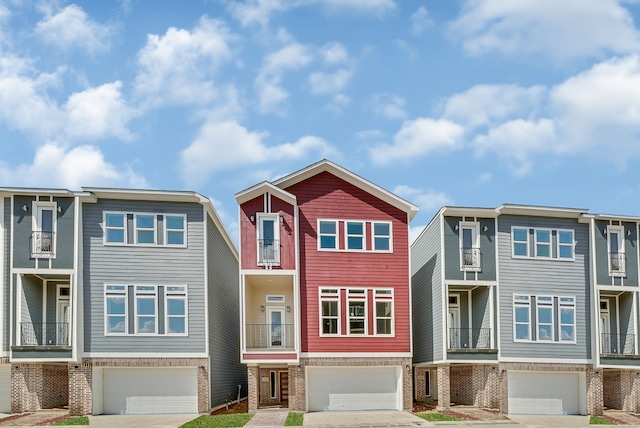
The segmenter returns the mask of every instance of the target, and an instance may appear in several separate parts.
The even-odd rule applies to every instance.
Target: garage
[[[585,413],[582,409],[586,409],[586,383],[584,373],[538,372],[510,372],[508,376],[509,414],[563,415],[569,415]]]
[[[125,414],[129,415],[144,414],[165,414],[198,413],[198,403],[197,372],[196,368],[165,368],[103,368],[103,414]]]
[[[381,410],[402,410],[401,368],[392,366],[390,367],[307,367],[307,395],[309,411],[334,411]]]
[[[0,413],[11,413],[11,400],[10,396],[11,386],[11,364],[2,364],[0,367]]]

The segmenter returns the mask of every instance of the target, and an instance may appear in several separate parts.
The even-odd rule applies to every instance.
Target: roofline
[[[0,190],[0,194],[13,194],[32,195],[43,194],[43,193],[55,195],[66,196],[72,197],[81,195],[85,192],[74,191],[66,189],[58,188],[33,188],[11,187],[2,187]]]
[[[107,199],[114,198],[128,200],[167,200],[183,202],[199,202],[208,201],[208,198],[194,191],[168,190],[144,189],[110,188],[90,187],[82,187],[84,191],[93,194],[97,197]]]
[[[296,205],[297,201],[296,196],[281,188],[274,186],[271,182],[264,181],[235,194],[236,200],[240,205],[259,196],[267,191],[271,191],[275,195],[286,202],[292,205]]]
[[[306,167],[273,181],[273,185],[285,189],[304,180],[314,176],[321,172],[328,172],[369,193],[397,208],[407,213],[409,222],[414,218],[418,211],[418,207],[404,199],[362,177],[326,159],[324,159]]]
[[[545,206],[524,205],[514,204],[502,204],[495,209],[498,215],[512,214],[519,215],[534,215],[548,217],[575,218],[579,218],[590,213],[588,209],[576,208],[555,207]]]
[[[595,214],[593,217],[597,220],[617,220],[631,222],[640,222],[640,217],[636,216],[623,215],[607,214]]]

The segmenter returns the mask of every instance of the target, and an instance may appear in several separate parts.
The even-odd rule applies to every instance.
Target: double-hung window
[[[364,222],[358,221],[347,221],[345,225],[346,229],[346,246],[347,250],[365,250],[365,245],[364,247],[365,242],[364,238],[365,230]]]
[[[534,234],[535,238],[535,256],[541,258],[551,258],[551,238],[552,234],[550,229],[536,229]]]
[[[134,216],[135,232],[135,244],[145,244],[154,245],[156,242],[156,216],[152,214],[137,214]]]
[[[127,334],[128,327],[127,300],[127,286],[123,285],[105,285],[105,319],[106,317],[105,330],[105,334]]]
[[[526,295],[514,295],[514,339],[517,340],[529,341],[531,337],[530,332],[530,297]]]
[[[349,289],[347,293],[348,305],[348,331],[350,335],[363,335],[367,334],[367,324],[366,320],[367,318],[366,307],[367,303],[366,298],[366,290],[362,289]]]
[[[319,245],[319,249],[329,249],[333,250],[338,249],[338,243],[337,232],[338,230],[337,221],[333,220],[319,220],[318,223],[319,236],[318,239]]]
[[[557,251],[559,259],[574,260],[574,232],[571,230],[557,230]]]
[[[537,296],[536,300],[537,314],[536,323],[537,321],[537,341],[554,341],[554,328],[553,305],[553,297],[549,296]]]
[[[156,334],[158,330],[157,329],[157,290],[155,286],[143,286],[139,285],[135,287],[135,308],[136,312],[135,317],[135,332],[138,334]]]
[[[512,227],[512,248],[514,257],[529,257],[529,232],[527,228]]]
[[[321,311],[321,335],[336,335],[340,334],[340,317],[339,294],[339,290],[337,289],[324,288],[320,289]]]
[[[375,315],[375,335],[393,335],[393,289],[374,289]]]
[[[164,219],[165,237],[164,241],[167,246],[184,246],[186,242],[185,236],[186,234],[186,215],[165,215]]]
[[[576,327],[575,316],[575,297],[561,297],[558,298],[559,302],[560,335],[559,340],[563,342],[575,342],[576,338],[575,331]]]
[[[126,217],[125,213],[111,213],[107,212],[104,217],[105,231],[105,243],[124,244],[126,243]]]
[[[373,238],[373,251],[390,251],[391,247],[391,222],[372,222]]]
[[[183,335],[187,333],[187,303],[186,286],[167,286],[165,294],[165,330],[167,335]]]

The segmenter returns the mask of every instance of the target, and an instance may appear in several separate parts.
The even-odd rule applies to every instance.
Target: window
[[[105,243],[126,243],[125,213],[105,213],[105,217],[104,221],[105,227]]]
[[[375,311],[375,334],[380,335],[389,335],[393,334],[392,328],[393,326],[393,319],[392,315],[393,311],[393,295],[391,289],[377,289],[374,291]]]
[[[576,342],[575,329],[575,297],[559,297],[560,325],[560,341],[572,342]]]
[[[164,242],[168,245],[173,246],[181,246],[185,245],[186,220],[186,216],[182,215],[166,215],[164,223],[165,225],[165,238]]]
[[[155,215],[137,214],[134,219],[135,226],[135,230],[136,244],[156,244],[156,219]]]
[[[321,297],[320,295],[321,307],[321,335],[336,335],[340,333],[339,328],[340,323],[339,308],[339,289],[320,289]]]
[[[519,295],[514,295],[514,321],[515,329],[514,327],[515,340],[530,340],[530,301],[529,296]]]
[[[276,372],[274,371],[270,371],[270,398],[277,398],[277,379]]]
[[[513,227],[512,230],[513,254],[514,257],[529,257],[529,234],[528,229],[524,228],[517,228]]]
[[[34,213],[32,223],[32,257],[37,258],[55,258],[55,236],[57,221],[56,202],[44,202],[38,201],[33,203]]]
[[[279,215],[275,214],[269,214],[259,213],[258,216],[259,227],[258,234],[258,265],[271,265],[280,266],[280,250],[279,235],[280,231],[279,222]]]
[[[431,378],[430,374],[430,370],[426,370],[428,371],[425,371],[425,395],[427,396],[431,396],[431,385],[430,378]]]
[[[623,227],[621,226],[608,226],[607,231],[609,254],[610,263],[609,264],[609,274],[612,276],[625,276],[626,270]]]
[[[480,250],[478,242],[479,230],[479,223],[460,223],[459,228],[460,232],[459,236],[461,269],[463,271],[479,271],[481,266],[480,261]]]
[[[537,324],[537,341],[554,341],[553,305],[553,298],[549,296],[539,296],[536,298],[537,316],[536,320]]]
[[[535,238],[535,256],[543,258],[551,258],[551,230],[545,229],[536,229],[534,234]]]
[[[337,230],[337,222],[335,221],[320,220],[318,228],[319,232],[319,236],[318,240],[320,249],[338,249]]]
[[[574,236],[573,231],[569,230],[558,230],[557,234],[558,240],[558,248],[557,250],[558,254],[558,258],[563,259],[574,260]]]
[[[105,291],[105,305],[106,321],[105,326],[106,334],[126,334],[128,322],[127,313],[127,287],[122,285],[107,285]]]
[[[346,221],[346,241],[348,250],[364,250],[364,223],[360,222]]]
[[[362,289],[355,289],[357,290],[350,289],[348,292],[348,308],[349,312],[348,325],[348,333],[354,335],[363,335],[367,333],[366,327],[366,292]]]
[[[186,286],[166,286],[165,311],[165,326],[166,334],[171,335],[179,335],[187,333],[187,305]]]
[[[373,251],[389,251],[391,248],[391,223],[387,222],[373,222],[372,226],[373,228]]]
[[[266,302],[269,303],[281,303],[285,302],[285,298],[284,295],[267,295],[266,298]]]
[[[156,286],[135,286],[135,302],[136,316],[135,331],[139,334],[157,334],[156,310],[157,304]]]

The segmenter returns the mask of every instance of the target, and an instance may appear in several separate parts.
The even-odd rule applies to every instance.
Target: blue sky
[[[271,180],[326,157],[416,204],[421,210],[412,223],[414,237],[442,205],[493,206],[510,203],[588,208],[593,212],[640,215],[640,3],[636,0],[189,0],[52,1],[0,0],[0,185],[78,189],[82,186],[128,187],[195,190],[211,198],[232,236],[237,238],[237,208],[233,194],[263,180]]]

